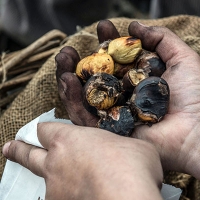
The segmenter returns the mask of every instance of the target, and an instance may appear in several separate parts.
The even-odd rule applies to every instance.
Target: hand
[[[58,89],[61,99],[70,118],[73,123],[77,125],[95,127],[97,123],[100,118],[94,115],[89,112],[84,108],[83,103],[82,90],[83,92],[82,86],[77,76],[73,74],[75,72],[76,66],[80,58],[76,50],[70,46],[66,46],[56,55],[55,60],[57,65],[56,76],[58,85]],[[114,39],[120,36],[117,30],[113,24],[108,20],[104,20],[98,24],[97,29],[98,38],[100,43],[109,39]]]
[[[151,51],[156,51],[166,64],[167,71],[161,76],[168,82],[170,90],[170,100],[169,111],[162,121],[150,127],[146,126],[142,126],[136,127],[133,137],[143,139],[150,142],[155,145],[161,157],[163,165],[165,169],[174,170],[188,173],[194,176],[198,179],[200,179],[200,164],[199,159],[200,145],[200,100],[200,59],[199,55],[188,46],[176,35],[166,28],[162,27],[146,27],[136,22],[132,22],[129,27],[129,34],[141,39],[144,48]]]
[[[200,180],[200,165],[199,161],[200,142],[199,131],[200,101],[200,82],[199,78],[200,74],[200,57],[176,35],[166,28],[162,27],[150,27],[144,26],[136,22],[132,22],[129,27],[129,34],[141,39],[144,49],[157,52],[164,62],[166,62],[167,68],[166,72],[163,74],[163,78],[168,82],[170,89],[170,99],[169,112],[162,121],[150,127],[143,125],[135,128],[135,130],[132,136],[138,138],[148,141],[155,145],[161,157],[164,169],[169,170],[174,170],[191,174]],[[98,119],[89,113],[86,114],[81,101],[81,86],[79,81],[75,78],[77,83],[80,85],[76,91],[72,91],[73,81],[71,78],[71,84],[66,74],[71,75],[65,72],[74,67],[75,68],[76,64],[68,64],[64,66],[66,60],[63,56],[63,60],[58,58],[62,55],[59,53],[57,59],[58,67],[57,71],[62,71],[58,77],[58,88],[61,97],[72,120],[76,124],[90,126],[95,126]],[[107,20],[104,20],[99,23],[97,27],[97,32],[100,43],[108,39],[113,39],[120,36],[113,24]],[[65,55],[71,58],[75,57],[75,53],[70,52],[68,47],[65,48],[69,51]],[[77,115],[74,113],[84,113],[81,115]],[[62,77],[63,82],[59,77]]]
[[[37,175],[44,177],[46,184],[46,200],[57,199],[61,200],[72,199],[80,200],[89,199],[103,200],[112,199],[118,200],[125,199],[141,199],[148,200],[153,199],[158,200],[162,199],[159,191],[162,181],[162,170],[159,156],[153,145],[143,141],[119,136],[111,133],[107,131],[95,128],[81,127],[73,125],[69,125],[58,123],[42,123],[38,125],[38,139],[45,149],[43,149],[26,144],[20,141],[12,141],[6,144],[3,148],[3,154],[12,161],[17,162],[30,170]]]

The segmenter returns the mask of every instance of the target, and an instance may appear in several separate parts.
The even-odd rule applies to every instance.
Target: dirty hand
[[[55,59],[57,68],[56,71],[56,75],[58,87],[59,94],[67,112],[72,122],[77,125],[95,127],[99,119],[100,118],[96,116],[87,111],[83,105],[82,85],[76,75],[74,75],[76,68],[77,63],[81,60],[76,50],[73,47],[67,46],[62,48],[60,52],[56,55]],[[100,22],[97,27],[97,31],[99,43],[110,39],[114,39],[120,36],[114,25],[108,20],[103,20],[101,24]]]
[[[153,144],[159,152],[164,170],[174,170],[191,174],[200,180],[200,165],[199,161],[200,141],[200,135],[199,131],[200,127],[200,78],[200,56],[188,46],[176,35],[166,28],[162,27],[149,27],[142,25],[137,22],[132,22],[129,27],[129,34],[138,38],[142,41],[143,48],[150,51],[156,51],[161,58],[166,64],[167,69],[162,76],[169,84],[170,92],[170,101],[168,114],[159,123],[155,124],[151,127],[144,125],[136,127],[132,137],[134,137],[145,140]],[[70,47],[66,47],[56,56],[57,66],[57,71],[58,89],[62,100],[65,105],[66,109],[70,116],[72,121],[76,124],[84,126],[95,126],[99,119],[85,110],[82,103],[82,87],[76,76],[71,73],[75,68],[77,62],[80,58],[75,50],[70,49]],[[100,43],[108,39],[113,39],[119,37],[119,34],[113,24],[107,20],[104,20],[99,23],[97,27],[98,38]]]
[[[200,141],[200,100],[200,59],[199,55],[188,46],[176,35],[166,28],[162,27],[146,27],[136,22],[132,22],[129,27],[129,34],[141,39],[144,48],[151,51],[156,51],[165,63],[167,69],[162,76],[166,80],[169,85],[170,91],[170,101],[168,113],[161,122],[155,124],[151,127],[143,126],[136,127],[133,137],[143,139],[155,145],[161,157],[163,165],[165,169],[174,170],[188,173],[200,179],[200,165],[199,161]]]

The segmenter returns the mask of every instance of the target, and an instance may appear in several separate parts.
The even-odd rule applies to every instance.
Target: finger
[[[67,124],[56,122],[44,122],[42,123],[38,123],[37,128],[37,135],[40,142],[44,148],[51,152],[51,150],[55,152],[57,147],[60,149],[66,149],[66,145],[68,148],[69,146],[74,144],[70,143],[80,135],[81,138],[81,133],[86,133],[89,135],[96,133],[98,134],[105,135],[102,137],[108,136],[108,137],[112,136],[113,137],[114,135],[107,131],[102,129],[98,129],[96,132],[97,128],[89,128],[89,131],[87,127],[77,126],[71,124]],[[77,132],[79,135],[76,134]],[[64,145],[64,147],[61,146]],[[75,137],[74,136],[75,133]]]
[[[83,106],[82,86],[77,76],[72,73],[71,73],[65,72],[67,73],[62,74],[61,78],[58,81],[58,88],[59,94],[64,105],[72,122],[77,125],[95,127],[99,119],[98,117],[93,115],[85,109],[84,104]]]
[[[97,36],[98,34],[99,43],[101,43],[108,40],[112,40],[116,38],[120,37],[119,33],[114,25],[111,21],[107,20],[102,20],[98,23],[97,28]]]
[[[62,53],[58,53],[55,58],[56,66],[57,67],[56,70],[56,76],[57,80],[64,72],[75,72],[76,66],[74,62],[70,56],[68,54],[61,52]]]
[[[37,135],[39,140],[43,147],[49,151],[53,148],[52,150],[55,151],[56,145],[53,144],[56,144],[58,141],[60,145],[66,145],[66,143],[62,142],[65,140],[67,143],[66,138],[72,131],[73,131],[75,126],[70,124],[66,124],[57,122],[42,122],[44,123],[39,123],[37,126]],[[63,131],[64,129],[64,133],[63,135]]]
[[[142,43],[144,49],[151,51],[156,51],[164,62],[166,62],[173,58],[177,56],[177,53],[185,55],[185,51],[186,52],[191,50],[178,36],[168,29],[164,27],[160,27],[150,26],[152,27],[145,26],[135,21],[133,21],[129,26],[128,31],[129,29],[129,34],[140,39],[141,39]]]
[[[16,162],[33,172],[35,174],[42,177],[45,177],[45,169],[44,165],[47,153],[47,151],[43,149],[30,145],[20,141],[14,141],[16,140],[12,141],[11,141],[5,144],[2,151],[5,157],[14,162]]]
[[[74,48],[70,46],[65,46],[67,47],[62,48],[60,52],[62,53],[66,53],[67,55],[71,57],[74,62],[74,63],[76,66],[79,61],[80,61],[80,57],[78,53]]]

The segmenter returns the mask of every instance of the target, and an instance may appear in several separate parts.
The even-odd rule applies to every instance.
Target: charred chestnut
[[[129,108],[130,107],[124,106],[116,106],[118,107],[114,107],[108,110],[107,114],[105,117],[101,118],[97,124],[97,127],[102,129],[107,130],[122,136],[130,136],[133,131],[134,127],[134,119]]]
[[[136,87],[132,96],[130,100],[130,106],[133,110],[137,110],[138,116],[138,117],[141,121],[146,122],[152,123],[159,122],[166,113],[167,113],[168,109],[169,101],[169,97],[170,93],[168,84],[167,83],[164,79],[157,77],[152,76],[152,77],[147,78],[140,82]]]
[[[96,73],[101,73],[113,74],[114,70],[114,62],[111,56],[105,53],[95,53],[91,55],[84,58],[77,64],[76,71],[77,76],[79,77],[84,81],[85,81],[90,78],[90,76]]]
[[[86,83],[84,87],[84,94],[83,94],[85,99],[84,104],[87,110],[88,107],[87,103],[88,104],[98,110],[103,110],[108,109],[114,105],[117,101],[122,91],[122,87],[118,79],[112,75],[104,73],[98,73],[91,76],[91,77]]]
[[[156,52],[151,52],[144,50],[142,50],[142,51],[135,61],[135,67],[138,69],[142,69],[148,73],[150,77],[151,76],[156,76],[161,77],[161,76],[164,72],[166,70],[166,66],[164,62],[161,59]]]
[[[134,89],[139,83],[140,82],[149,76],[148,75],[143,69],[130,69],[124,76],[122,80],[123,85],[123,89],[127,92],[131,92],[132,93]]]

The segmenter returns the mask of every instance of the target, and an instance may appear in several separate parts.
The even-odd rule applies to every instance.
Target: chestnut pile
[[[166,69],[166,66],[156,53],[147,51],[142,48],[141,40],[130,36],[104,41],[93,54],[82,59],[77,65],[76,70],[76,74],[80,79],[83,85],[84,106],[91,113],[100,117],[97,127],[125,136],[129,136],[133,131],[135,125],[143,123],[151,125],[151,124],[159,122],[168,111],[169,97],[170,96],[168,84],[161,76]]]

